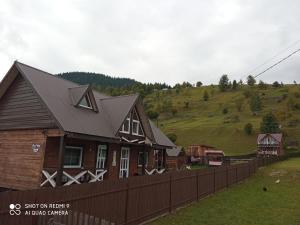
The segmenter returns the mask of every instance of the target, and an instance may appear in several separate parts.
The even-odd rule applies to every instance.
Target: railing
[[[64,174],[63,180],[66,180],[64,184],[64,186],[67,186],[73,184],[77,184],[86,183],[83,181],[88,181],[88,183],[90,183],[98,181],[103,181],[104,177],[104,174],[108,171],[106,170],[96,170],[96,172],[95,174],[88,170],[84,170],[74,176],[70,175],[68,172],[64,171],[63,172],[63,176]],[[49,183],[52,187],[56,187],[56,181],[57,171],[55,171],[51,173],[50,172],[46,170],[42,170],[42,173],[46,179],[42,182],[40,186],[42,187],[47,185]],[[86,179],[86,175],[88,175],[88,180]]]

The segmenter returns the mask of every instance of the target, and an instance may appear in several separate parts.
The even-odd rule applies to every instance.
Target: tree
[[[251,135],[253,131],[253,125],[251,123],[247,123],[244,127],[244,131],[247,135]]]
[[[205,90],[203,96],[204,101],[208,101],[209,97],[207,90]]]
[[[199,81],[196,83],[196,87],[200,87],[204,84],[200,81]]]
[[[253,113],[260,111],[262,109],[262,105],[260,96],[257,94],[256,94],[252,96],[250,100],[250,108]]]
[[[240,98],[236,100],[235,103],[236,107],[239,112],[241,112],[243,107],[244,99]]]
[[[238,86],[238,84],[236,80],[233,80],[232,87],[233,90],[236,90]]]
[[[174,133],[170,133],[166,135],[168,136],[167,137],[174,143],[175,143],[177,139],[177,135]]]
[[[259,89],[260,89],[264,90],[267,89],[268,85],[261,80],[260,80],[258,85]]]
[[[146,112],[148,113],[147,114],[151,120],[155,120],[159,117],[159,113],[155,111],[151,110],[150,110]]]
[[[254,86],[256,82],[255,78],[251,75],[250,74],[247,78],[247,84],[250,86]]]
[[[277,88],[281,86],[279,82],[277,81],[276,81],[271,85],[276,88]]]
[[[228,88],[229,90],[229,80],[228,75],[224,74],[225,75],[222,75],[219,81],[219,89],[223,92],[227,90]]]
[[[261,132],[266,133],[276,133],[280,131],[279,124],[274,114],[270,112],[271,113],[267,113],[263,118],[260,127]]]

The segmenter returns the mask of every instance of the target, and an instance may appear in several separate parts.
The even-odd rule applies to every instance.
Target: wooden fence
[[[255,159],[243,164],[231,165],[215,168],[211,168],[188,171],[180,171],[167,173],[159,175],[132,177],[127,179],[113,180],[53,188],[45,188],[27,191],[13,191],[0,193],[0,225],[33,225],[54,224],[86,225],[103,224],[138,224],[163,214],[168,213],[177,208],[198,200],[241,181],[252,175],[256,171],[258,167],[268,164],[278,159]],[[50,215],[54,213],[58,214],[64,212],[68,212],[68,215]],[[21,215],[10,215],[16,213],[20,210]],[[10,209],[10,204],[14,204],[14,209]],[[32,215],[32,211],[37,211],[34,213],[43,215]],[[26,215],[30,211],[31,215]]]

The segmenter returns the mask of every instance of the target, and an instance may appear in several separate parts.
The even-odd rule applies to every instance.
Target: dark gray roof
[[[173,157],[175,157],[179,155],[182,150],[182,146],[176,146],[176,147],[169,149],[166,150],[167,155]]]
[[[81,86],[69,88],[69,95],[74,106],[78,105],[84,94],[85,93],[86,93],[89,87],[89,85],[81,85]]]
[[[119,138],[116,135],[123,122],[130,111],[135,105],[140,96],[136,95],[132,95],[113,97],[107,96],[92,89],[87,85],[81,86],[70,81],[65,80],[41,70],[32,67],[18,62],[15,62],[12,68],[16,67],[26,80],[29,82],[40,97],[56,120],[60,128],[67,132],[112,138]],[[97,112],[87,109],[75,107],[83,96],[87,91],[91,91],[97,108]],[[155,142],[158,145],[174,147],[175,146],[150,120],[150,125],[154,136]],[[8,79],[12,79],[9,77],[2,80]]]
[[[262,139],[268,135],[269,135],[275,139],[276,141],[281,142],[282,140],[282,133],[270,133],[268,134],[259,134],[257,138],[257,143],[259,143]]]
[[[150,125],[152,129],[155,140],[155,141],[161,145],[166,146],[173,147],[177,146],[161,131],[161,130],[157,128],[151,120],[148,121],[150,121]]]

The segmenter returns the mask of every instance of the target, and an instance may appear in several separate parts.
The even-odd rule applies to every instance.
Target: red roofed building
[[[259,134],[257,140],[257,154],[261,156],[266,155],[279,156],[284,154],[283,145],[282,134],[280,133],[274,133],[272,134]]]

